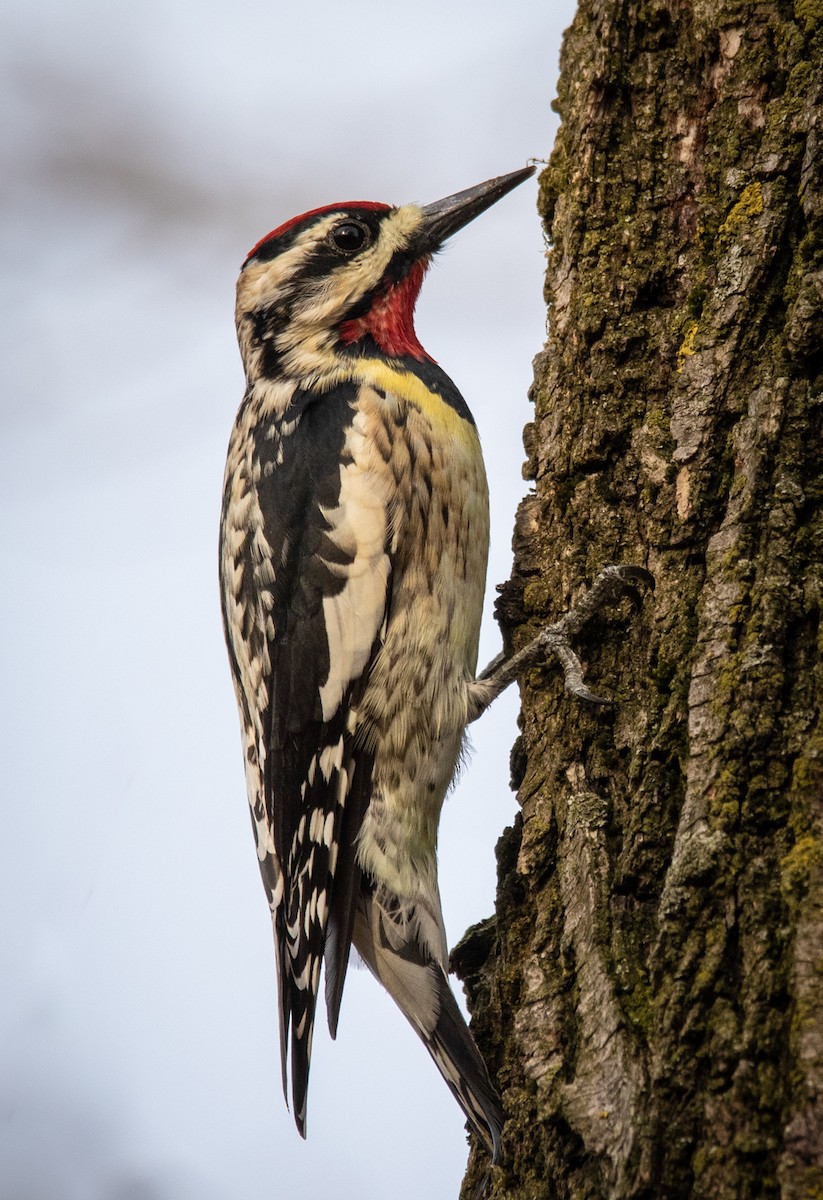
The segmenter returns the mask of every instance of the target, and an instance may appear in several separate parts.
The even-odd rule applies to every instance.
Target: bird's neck
[[[353,347],[366,339],[371,339],[383,354],[393,358],[431,359],[418,340],[414,326],[414,310],[428,263],[420,261],[416,263],[405,277],[379,296],[365,315],[342,323],[339,328],[340,341],[344,346]]]
[[[378,293],[365,313],[333,325],[316,322],[311,310],[282,316],[272,307],[261,316],[242,312],[238,316],[238,333],[249,385],[287,380],[309,390],[325,391],[343,379],[366,378],[373,374],[375,366],[395,367],[434,364],[417,337],[414,326],[414,310],[427,265],[421,260],[401,280]]]

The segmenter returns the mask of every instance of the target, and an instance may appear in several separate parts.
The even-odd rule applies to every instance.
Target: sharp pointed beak
[[[422,207],[424,221],[418,235],[421,239],[424,253],[433,253],[453,234],[495,203],[510,191],[534,174],[535,166],[528,166],[512,173],[495,178]]]

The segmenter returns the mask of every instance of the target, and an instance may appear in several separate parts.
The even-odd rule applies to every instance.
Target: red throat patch
[[[392,357],[402,357],[406,356],[433,361],[423,348],[416,335],[414,327],[414,309],[428,264],[427,260],[417,262],[403,280],[376,299],[370,310],[363,317],[344,322],[339,327],[340,339],[344,345],[351,345],[367,335],[372,337],[383,352]]]

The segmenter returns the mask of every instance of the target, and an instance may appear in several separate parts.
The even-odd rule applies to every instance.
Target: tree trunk
[[[507,1119],[503,1163],[490,1174],[489,1198],[823,1198],[823,673],[819,616],[823,586],[823,201],[821,197],[822,0],[584,0],[563,44],[558,105],[563,125],[541,182],[540,207],[551,242],[546,283],[551,333],[535,367],[535,421],[526,428],[527,474],[536,486],[517,513],[514,576],[501,590],[499,614],[508,646],[517,648],[565,610],[608,562],[644,563],[658,583],[639,611],[627,600],[592,622],[579,646],[589,687],[616,700],[612,708],[589,707],[565,693],[555,662],[522,679],[521,733],[511,759],[522,814],[500,841],[497,916],[468,933],[452,958],[468,989],[476,1034],[503,1094]],[[474,1150],[462,1195],[473,1196],[488,1159]]]

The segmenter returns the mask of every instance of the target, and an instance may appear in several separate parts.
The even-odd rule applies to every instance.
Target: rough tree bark
[[[489,1198],[823,1198],[823,676],[820,617],[823,582],[823,237],[820,0],[584,0],[563,45],[559,91],[560,135],[541,181],[540,205],[551,246],[546,285],[551,335],[535,366],[535,421],[526,429],[527,476],[536,485],[517,513],[514,576],[502,589],[498,613],[509,645],[517,647],[563,612],[603,565],[617,561],[646,564],[657,578],[656,592],[637,613],[627,601],[590,626],[581,646],[590,687],[617,699],[612,710],[588,708],[566,694],[554,663],[522,680],[522,731],[511,760],[522,813],[500,841],[497,917],[470,931],[452,957],[470,995],[476,1033],[503,1093],[507,1120],[503,1163],[490,1174]],[[488,1161],[474,1150],[462,1195],[472,1197]]]

